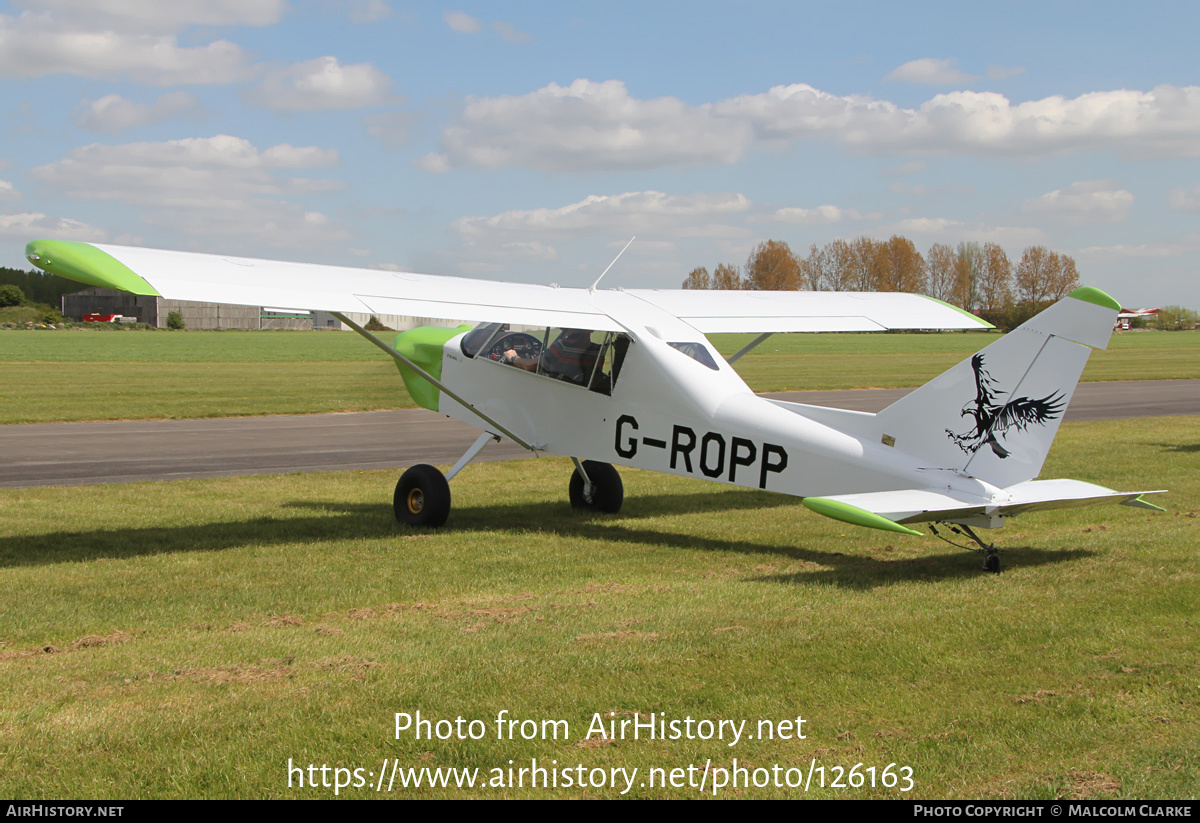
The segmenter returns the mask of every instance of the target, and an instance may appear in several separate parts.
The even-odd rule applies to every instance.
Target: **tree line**
[[[786,242],[766,240],[754,248],[743,267],[722,263],[711,273],[704,267],[694,269],[683,282],[684,289],[812,290],[845,291],[894,291],[923,293],[965,309],[1002,328],[1011,328],[1080,286],[1075,259],[1042,246],[1027,247],[1015,268],[1003,248],[995,243],[961,242],[956,247],[935,243],[923,257],[910,239],[895,235],[885,241],[862,236],[853,240],[837,239],[819,248],[813,243],[806,258],[794,254]]]
[[[6,267],[0,267],[0,286],[11,285],[19,288],[28,303],[45,304],[56,308],[60,306],[62,295],[78,291],[88,286],[84,284],[41,271],[27,271]]]

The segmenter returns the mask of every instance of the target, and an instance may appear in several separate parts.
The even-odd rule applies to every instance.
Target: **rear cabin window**
[[[703,344],[696,342],[668,342],[669,346],[679,351],[710,369],[715,371],[719,369],[718,365],[707,348]]]

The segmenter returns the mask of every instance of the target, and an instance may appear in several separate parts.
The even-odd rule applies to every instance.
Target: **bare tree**
[[[948,302],[953,302],[955,298],[955,288],[957,257],[954,251],[949,245],[937,243],[931,246],[926,258],[927,264],[927,284],[928,294],[937,299]]]
[[[722,263],[717,266],[713,273],[712,280],[712,288],[726,290],[734,290],[746,288],[744,284],[737,267],[727,264]]]
[[[682,289],[712,289],[712,279],[706,267],[699,267],[692,270],[682,284]]]
[[[844,239],[839,238],[826,245],[818,251],[815,245],[811,246],[812,251],[807,262],[807,269],[810,285],[815,290],[845,291],[850,289],[850,278],[855,256],[850,244]]]
[[[802,260],[802,267],[805,280],[803,285],[805,289],[817,291],[825,289],[825,261],[822,251],[814,244],[810,244],[808,257]]]
[[[868,237],[860,237],[850,242],[849,265],[844,278],[844,289],[856,291],[876,291],[879,277],[880,242]]]
[[[978,309],[987,314],[998,315],[1007,313],[1012,304],[1012,265],[1002,247],[995,243],[984,244],[979,260],[976,288]]]
[[[1056,300],[1066,296],[1076,289],[1080,287],[1080,278],[1074,259],[1067,254],[1059,254],[1060,265],[1051,285],[1050,292],[1051,299]]]
[[[960,242],[957,247],[957,260],[955,272],[954,295],[952,302],[969,311],[974,311],[980,308],[977,284],[982,263],[983,252],[979,242]]]
[[[1029,310],[1035,311],[1050,300],[1052,282],[1060,263],[1058,256],[1043,246],[1032,246],[1025,249],[1015,273],[1015,283],[1018,301],[1027,306]]]

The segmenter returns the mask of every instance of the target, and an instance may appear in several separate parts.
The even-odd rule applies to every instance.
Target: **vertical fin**
[[[894,447],[929,462],[931,468],[956,469],[1003,488],[1038,476],[1092,348],[1106,348],[1119,307],[1113,299],[1098,289],[1084,288],[1072,293],[989,346],[880,412],[876,417],[884,435],[894,439]]]

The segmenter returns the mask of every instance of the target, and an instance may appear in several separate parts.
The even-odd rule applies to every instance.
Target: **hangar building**
[[[61,312],[64,317],[80,322],[84,313],[115,314],[134,318],[136,322],[166,329],[167,314],[172,311],[180,311],[187,329],[329,329],[342,330],[348,328],[327,312],[308,312],[277,308],[172,300],[160,297],[135,295],[116,290],[94,287],[62,296]],[[444,320],[394,315],[377,315],[378,320],[389,327],[399,331],[422,325],[453,326],[459,323]],[[363,326],[369,321],[371,314],[349,313],[347,317]]]

